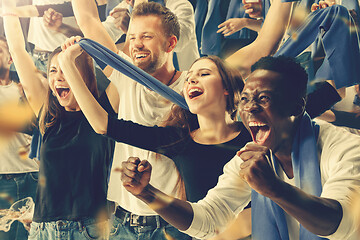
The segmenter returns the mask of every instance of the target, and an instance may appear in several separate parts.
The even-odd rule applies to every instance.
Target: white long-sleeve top
[[[324,237],[334,240],[351,240],[359,239],[360,237],[356,232],[356,226],[352,209],[354,194],[354,188],[360,187],[360,137],[345,130],[325,122],[319,122],[320,128],[318,143],[318,148],[321,176],[322,188],[323,186],[321,197],[337,200],[341,204],[343,211],[343,217],[339,226],[334,234]],[[224,228],[235,215],[242,210],[248,204],[251,199],[251,189],[246,182],[241,179],[239,175],[241,160],[237,155],[232,160],[225,165],[223,175],[220,176],[217,186],[209,191],[206,197],[197,203],[191,203],[194,213],[194,218],[192,224],[184,233],[200,238],[208,238]],[[287,218],[290,239],[299,239],[299,223],[292,217],[288,215]],[[286,181],[294,186],[293,181]]]

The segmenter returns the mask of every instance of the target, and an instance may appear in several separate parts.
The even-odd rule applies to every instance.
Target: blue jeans
[[[114,217],[110,231],[110,240],[166,240],[170,239],[183,240],[191,240],[192,238],[185,234],[181,232],[169,224],[163,227],[157,226],[158,227],[148,226],[130,226],[130,222],[126,217],[123,221],[115,216]]]
[[[0,174],[0,209],[7,209],[15,202],[19,200],[27,197],[31,197],[35,199],[37,183],[38,179],[38,172],[28,172],[30,173],[8,174]],[[9,231],[7,232],[0,231],[0,240],[22,240],[27,239],[28,233],[25,229],[22,223],[16,221],[13,222]]]
[[[40,222],[42,223],[32,222],[31,225],[30,232],[28,240],[88,240],[95,239],[108,240],[108,221],[104,222],[97,223],[96,219],[90,218],[84,221],[72,221],[62,220],[47,222]]]

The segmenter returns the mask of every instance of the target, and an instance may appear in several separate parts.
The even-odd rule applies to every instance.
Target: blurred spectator
[[[21,130],[22,126],[11,126],[15,129],[10,129],[6,126],[0,126],[1,138],[5,137],[0,146],[0,209],[8,209],[14,202],[27,197],[35,198],[39,167],[36,161],[28,158],[29,146],[30,146],[31,136],[20,132],[12,133],[7,130]],[[21,101],[25,101],[21,87],[9,78],[9,69],[12,62],[7,44],[6,39],[0,38],[0,45],[0,107],[5,109],[8,104],[16,104],[15,106],[21,105]],[[21,222],[16,221],[12,225],[9,232],[0,231],[0,240],[6,240],[27,239],[28,233]],[[2,125],[6,119],[5,115],[2,115]],[[21,120],[22,114],[17,114],[18,120]],[[6,113],[7,116],[12,116],[16,114]],[[15,118],[11,123],[17,122]],[[15,109],[7,108],[10,111]]]
[[[251,43],[256,38],[257,34],[255,30],[259,30],[262,22],[261,20],[256,21],[256,20],[250,18],[247,12],[254,7],[255,4],[243,4],[241,0],[222,1],[218,0],[202,1],[198,1],[195,9],[196,31],[199,49],[202,55],[216,55],[225,58],[233,53],[237,50]],[[221,34],[224,30],[226,34],[233,30],[232,34],[224,35]],[[235,31],[234,29],[235,21],[239,28]],[[218,27],[223,28],[218,31]],[[249,9],[244,8],[246,5]],[[261,6],[260,4],[256,4],[257,6]]]

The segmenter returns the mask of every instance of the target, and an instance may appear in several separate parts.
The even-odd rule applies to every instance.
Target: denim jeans
[[[157,226],[158,227],[150,226],[130,226],[130,223],[128,219],[121,220],[115,216],[110,228],[110,240],[166,240],[170,239],[183,240],[191,240],[192,238],[185,234],[181,232],[169,224],[163,227]]]
[[[7,209],[15,202],[19,200],[27,197],[31,197],[35,199],[37,183],[38,179],[38,172],[28,172],[30,173],[8,174],[0,174],[0,209]],[[7,232],[0,231],[0,240],[22,240],[27,239],[28,233],[21,222],[17,221],[13,222],[9,231]]]
[[[84,221],[73,221],[61,220],[49,222],[40,222],[42,223],[32,222],[31,225],[30,232],[28,240],[88,240],[95,239],[108,240],[108,221],[104,222],[96,223],[95,219],[90,218]]]
[[[47,73],[47,69],[48,57],[49,54],[32,54],[32,57],[35,65],[37,69],[42,71],[43,72]]]

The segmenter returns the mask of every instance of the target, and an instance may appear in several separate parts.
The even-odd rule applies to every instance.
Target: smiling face
[[[79,111],[80,109],[78,104],[68,84],[65,79],[64,75],[59,65],[57,58],[58,58],[58,54],[51,58],[48,76],[49,84],[49,86],[53,94],[57,99],[60,105],[64,107],[66,111]]]
[[[214,62],[208,59],[201,59],[194,63],[191,67],[187,75],[187,80],[184,86],[183,92],[187,103],[191,112],[195,114],[218,111],[226,111],[226,97],[227,93],[223,86],[222,80],[217,67]]]
[[[275,151],[284,143],[284,140],[291,138],[292,130],[294,125],[293,118],[290,117],[290,112],[289,105],[285,104],[287,100],[283,96],[285,95],[282,86],[281,75],[273,71],[260,69],[254,71],[248,78],[246,82],[240,98],[239,109],[240,115],[243,122],[246,127],[251,133],[255,143],[266,146]]]
[[[169,51],[167,51],[168,39],[165,35],[163,28],[161,24],[161,20],[158,16],[152,15],[146,16],[137,16],[132,18],[129,25],[128,37],[129,43],[129,47],[130,55],[135,65],[150,74],[155,72],[159,68],[166,62]]]

